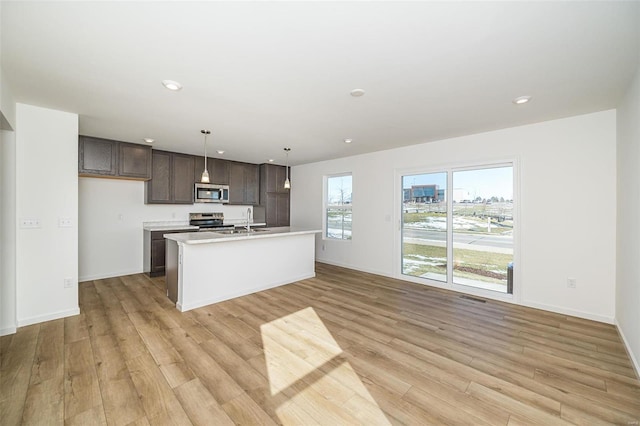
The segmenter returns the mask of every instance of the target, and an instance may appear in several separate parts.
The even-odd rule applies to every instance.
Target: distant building
[[[432,184],[430,185],[414,185],[409,188],[403,189],[403,198],[405,202],[410,201],[418,203],[445,201],[444,200],[445,189],[439,189],[438,185]]]

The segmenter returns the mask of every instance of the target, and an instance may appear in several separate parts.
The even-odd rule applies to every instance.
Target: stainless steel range
[[[190,213],[189,218],[189,224],[193,226],[198,226],[200,232],[205,231],[213,231],[225,229],[234,229],[234,225],[224,225],[224,217],[223,213],[219,212],[212,213]]]

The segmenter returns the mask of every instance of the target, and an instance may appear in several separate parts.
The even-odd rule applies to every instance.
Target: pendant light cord
[[[204,129],[200,131],[204,136],[204,170],[202,174],[201,181],[205,183],[209,183],[210,182],[209,177],[209,175],[207,167],[207,135],[211,133],[210,130],[206,130]]]
[[[284,148],[284,150],[286,153],[286,177],[284,185],[285,190],[286,189],[290,189],[289,170],[288,161],[289,153],[291,149],[292,148]]]
[[[206,130],[204,133],[204,169],[207,170],[207,136],[208,132]]]

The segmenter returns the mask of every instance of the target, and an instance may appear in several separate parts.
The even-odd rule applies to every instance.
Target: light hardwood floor
[[[267,425],[272,424],[326,425],[349,424],[509,424],[637,424],[640,417],[640,386],[614,326],[492,301],[473,300],[455,293],[318,263],[316,278],[183,313],[178,312],[163,294],[164,280],[137,275],[80,283],[80,316],[20,328],[17,334],[1,337],[0,423],[5,426],[21,424],[141,424]]]

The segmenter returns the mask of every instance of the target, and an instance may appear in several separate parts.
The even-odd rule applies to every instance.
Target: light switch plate
[[[41,228],[41,224],[39,219],[27,218],[25,218],[20,220],[20,228],[25,229],[32,229]]]
[[[63,228],[64,227],[72,227],[72,219],[70,218],[59,218],[59,227]]]

